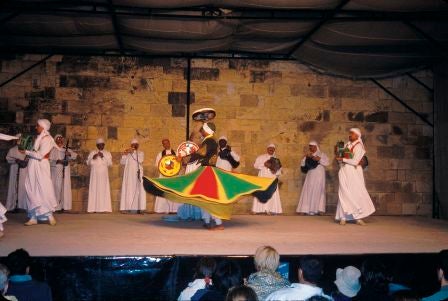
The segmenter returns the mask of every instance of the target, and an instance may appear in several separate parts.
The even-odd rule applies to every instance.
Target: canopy
[[[281,59],[294,58],[323,72],[355,78],[382,77],[430,66],[447,54],[448,26],[448,2],[441,0],[239,0],[164,0],[79,0],[69,1],[47,0],[3,0],[0,4],[0,51],[4,53],[31,53],[103,55],[186,56],[212,57],[216,56]]]

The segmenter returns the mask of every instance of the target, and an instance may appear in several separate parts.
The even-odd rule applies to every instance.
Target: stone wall
[[[347,140],[347,129],[356,126],[362,129],[370,163],[369,169],[365,172],[368,189],[376,205],[378,214],[400,215],[405,214],[429,215],[431,211],[432,193],[432,156],[433,130],[369,81],[354,81],[319,74],[296,62],[286,61],[207,59],[193,59],[192,64],[191,81],[192,99],[191,112],[202,107],[214,107],[217,112],[217,135],[226,135],[233,149],[242,155],[242,162],[237,171],[256,175],[252,166],[256,156],[263,153],[268,143],[275,143],[283,166],[280,191],[284,210],[287,214],[294,214],[304,178],[299,169],[299,163],[307,143],[312,139],[320,142],[321,149],[331,156],[334,144],[339,140]],[[0,89],[0,132],[15,134],[18,130],[29,134],[37,118],[46,117],[53,122],[52,134],[60,133],[71,139],[71,143],[77,150],[80,158],[72,168],[74,211],[86,211],[89,170],[85,163],[88,152],[95,148],[95,139],[100,136],[106,139],[106,148],[112,152],[114,161],[110,174],[114,211],[118,210],[122,169],[119,165],[120,152],[126,148],[133,137],[138,137],[145,156],[145,175],[156,176],[154,161],[156,154],[161,148],[161,138],[170,137],[173,147],[185,140],[186,132],[186,59],[117,58],[56,56]],[[380,81],[415,108],[432,119],[432,96],[407,76]],[[40,56],[26,55],[15,58],[3,58],[1,62],[0,83],[38,60]],[[327,208],[329,213],[334,213],[337,201],[337,165],[333,162],[327,171]],[[0,201],[6,198],[8,165],[1,161]],[[237,204],[236,213],[249,213],[251,204],[250,199]],[[432,86],[432,74],[428,70],[414,74],[427,84]],[[1,141],[0,146],[3,159],[10,144]],[[153,207],[153,197],[148,195],[149,212]],[[199,125],[191,121],[191,130]]]

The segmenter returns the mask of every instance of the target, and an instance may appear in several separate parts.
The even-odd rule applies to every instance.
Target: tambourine
[[[177,159],[175,155],[166,155],[161,158],[158,164],[158,169],[161,174],[166,177],[170,177],[174,176],[178,174],[181,168],[181,162],[177,161]]]
[[[185,141],[180,144],[177,149],[177,154],[181,157],[185,157],[194,153],[198,150],[199,150],[199,146],[195,143],[191,141]]]
[[[201,108],[203,109],[196,110],[192,115],[193,120],[198,121],[207,122],[215,118],[216,116],[216,112],[214,109],[210,108]]]

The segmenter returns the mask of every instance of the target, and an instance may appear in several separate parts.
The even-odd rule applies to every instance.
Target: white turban
[[[139,143],[137,139],[135,137],[133,140],[132,138],[131,144],[138,144]]]
[[[37,121],[38,125],[39,125],[46,131],[48,131],[50,129],[51,125],[50,121],[47,119],[40,119]]]
[[[102,138],[98,138],[96,141],[96,144],[104,144],[105,142],[106,141]]]
[[[229,141],[228,140],[226,136],[222,136],[220,137],[219,137],[218,141],[221,140]]]
[[[318,146],[318,143],[315,141],[313,140],[309,142],[309,145],[314,146]]]
[[[361,138],[361,130],[358,128],[352,128],[351,127],[350,132],[352,132],[358,135],[359,138]]]
[[[275,144],[272,143],[268,145],[267,148],[276,148]]]

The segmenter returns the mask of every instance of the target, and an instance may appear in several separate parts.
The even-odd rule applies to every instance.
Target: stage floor
[[[88,256],[177,255],[252,255],[258,246],[265,245],[273,245],[282,255],[321,254],[360,254],[383,253],[420,253],[437,252],[443,249],[448,249],[448,222],[419,217],[390,217],[376,216],[369,218],[367,227],[353,224],[342,226],[335,224],[331,216],[267,216],[237,215],[230,221],[225,222],[226,229],[222,231],[210,231],[203,229],[200,222],[166,222],[161,220],[162,215],[152,214],[139,215],[121,214],[57,214],[58,225],[54,227],[45,224],[28,227],[22,226],[26,219],[25,214],[8,214],[9,221],[5,225],[5,235],[0,241],[0,256],[5,256],[10,252],[18,248],[24,248],[34,256]]]

